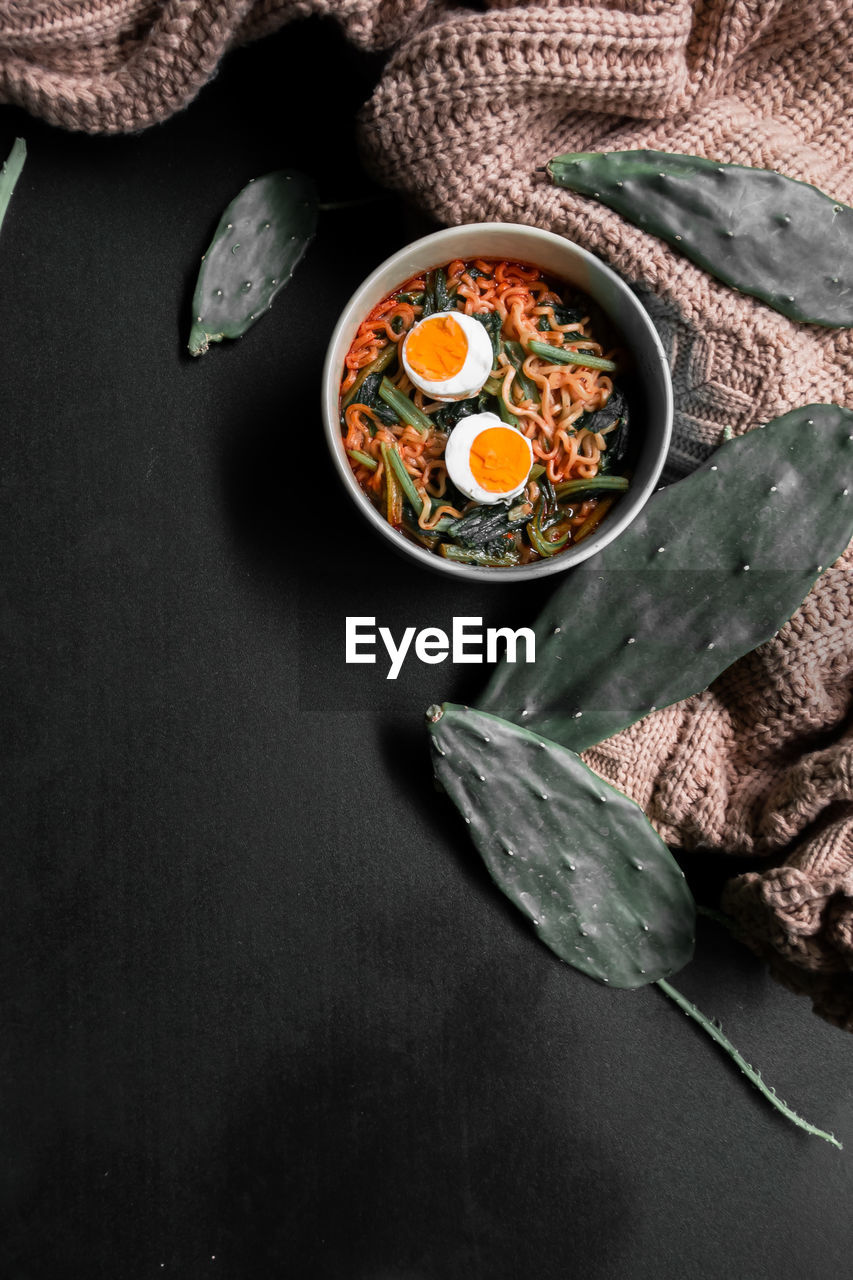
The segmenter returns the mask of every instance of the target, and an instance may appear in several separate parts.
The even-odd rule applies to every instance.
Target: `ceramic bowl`
[[[656,487],[669,447],[672,428],[672,389],[668,366],[659,337],[643,305],[619,276],[587,250],[556,234],[524,225],[484,222],[443,229],[405,246],[377,267],[357,289],[342,312],[329,343],[323,375],[322,412],[328,447],[344,487],[368,524],[402,555],[432,571],[468,580],[502,582],[528,580],[567,570],[598,552],[627,529]],[[413,275],[457,258],[478,258],[511,259],[536,266],[558,280],[583,291],[597,302],[619,333],[631,357],[631,429],[636,451],[631,485],[591,536],[553,557],[518,566],[498,568],[468,565],[445,559],[412,541],[391,526],[358,485],[343,445],[339,414],[339,390],[346,354],[362,320],[380,300]]]

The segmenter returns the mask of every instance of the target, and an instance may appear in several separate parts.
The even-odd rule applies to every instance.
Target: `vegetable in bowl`
[[[444,576],[475,582],[516,583],[564,572],[602,549],[629,527],[658,485],[672,435],[673,393],[665,352],[650,317],[632,289],[604,262],[563,236],[529,225],[491,222],[447,227],[398,248],[362,281],[343,308],[329,340],[323,372],[321,398],[324,434],[333,466],[364,521],[402,558]],[[598,402],[605,411],[620,404],[614,393],[620,392],[631,419],[607,433],[606,461],[594,478],[598,493],[580,494],[578,481],[587,486],[588,477],[552,482],[558,507],[570,505],[563,487],[570,483],[575,506],[588,497],[614,499],[606,514],[579,539],[574,534],[557,553],[541,556],[528,538],[535,511],[518,508],[528,495],[514,493],[534,479],[545,491],[539,523],[550,545],[566,531],[552,517],[546,485],[548,462],[556,475],[554,459],[533,457],[530,473],[519,477],[501,449],[490,462],[478,441],[480,460],[472,468],[474,481],[489,480],[491,503],[471,497],[471,477],[448,475],[444,494],[427,494],[422,474],[403,466],[401,409],[448,438],[476,414],[490,413],[489,430],[501,427],[536,443],[534,403],[524,404],[522,376],[535,384],[541,358],[524,343],[542,341],[552,358],[559,345],[581,355],[596,342],[599,358],[619,364],[617,370],[594,370],[594,379],[612,381],[611,400]],[[439,318],[462,321],[467,312],[488,339],[485,379],[477,394],[445,390],[443,399],[434,390],[417,397],[401,377],[405,338],[414,324]],[[546,290],[583,313],[578,317],[556,315],[562,331],[540,316],[522,332],[505,332],[505,317],[486,292],[496,284],[478,275],[480,262],[493,273],[501,262],[531,274],[514,282],[522,288],[541,277],[537,304]],[[452,361],[460,340],[452,325],[442,324],[435,349],[426,353],[450,364],[421,370],[429,383],[459,374]],[[470,516],[478,505],[484,530],[477,544],[448,536],[449,523]],[[346,410],[356,401],[371,408],[358,443],[347,440]],[[511,530],[516,554],[505,554],[510,540],[498,543],[493,524],[511,513],[511,524],[525,523],[523,531]],[[383,487],[383,447],[400,483],[400,494]],[[413,450],[431,437],[406,423],[406,441]],[[388,329],[380,322],[382,343],[362,327],[381,310]],[[421,310],[407,318],[390,315],[393,300]],[[466,266],[477,293],[465,298],[469,284],[447,268]],[[433,454],[422,445],[426,463],[441,458],[441,443],[432,438]],[[439,498],[461,514],[436,513]],[[430,512],[419,522],[425,492],[430,501]],[[366,349],[353,361],[360,336]],[[456,533],[471,535],[473,520]],[[584,342],[564,336],[581,331]],[[423,529],[435,517],[435,529]],[[577,328],[586,316],[590,326]]]
[[[384,296],[361,321],[346,354],[340,385],[340,426],[355,481],[396,532],[446,560],[493,569],[525,565],[559,555],[591,535],[630,483],[628,398],[617,381],[621,360],[606,320],[591,298],[556,281],[537,267],[510,259],[460,258],[414,275]]]

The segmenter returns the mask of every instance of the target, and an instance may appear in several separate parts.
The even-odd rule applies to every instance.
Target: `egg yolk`
[[[468,342],[462,327],[449,314],[423,320],[411,332],[406,341],[406,357],[412,369],[426,381],[439,382],[454,376],[462,370],[468,351]]]
[[[490,492],[511,492],[524,482],[530,469],[530,452],[525,438],[517,431],[503,427],[487,428],[477,435],[470,449],[469,464],[474,478],[481,487]]]

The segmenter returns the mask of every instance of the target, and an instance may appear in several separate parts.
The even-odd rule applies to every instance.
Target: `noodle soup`
[[[592,535],[630,486],[629,413],[623,385],[624,355],[615,345],[608,321],[590,297],[523,262],[486,257],[457,259],[410,277],[388,294],[362,320],[346,354],[340,386],[340,422],[347,459],[359,487],[396,532],[448,561],[491,568],[525,565],[562,555]]]

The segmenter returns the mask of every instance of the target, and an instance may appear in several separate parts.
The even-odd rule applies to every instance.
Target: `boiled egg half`
[[[493,504],[513,498],[523,491],[533,464],[533,454],[530,442],[520,431],[503,423],[495,413],[485,412],[462,418],[450,433],[445,452],[445,460],[449,477],[463,494],[481,504]]]
[[[479,392],[491,372],[493,359],[491,339],[481,323],[462,312],[448,311],[431,315],[416,322],[401,343],[401,362],[413,385],[432,398],[438,400],[451,400],[467,398]]]

